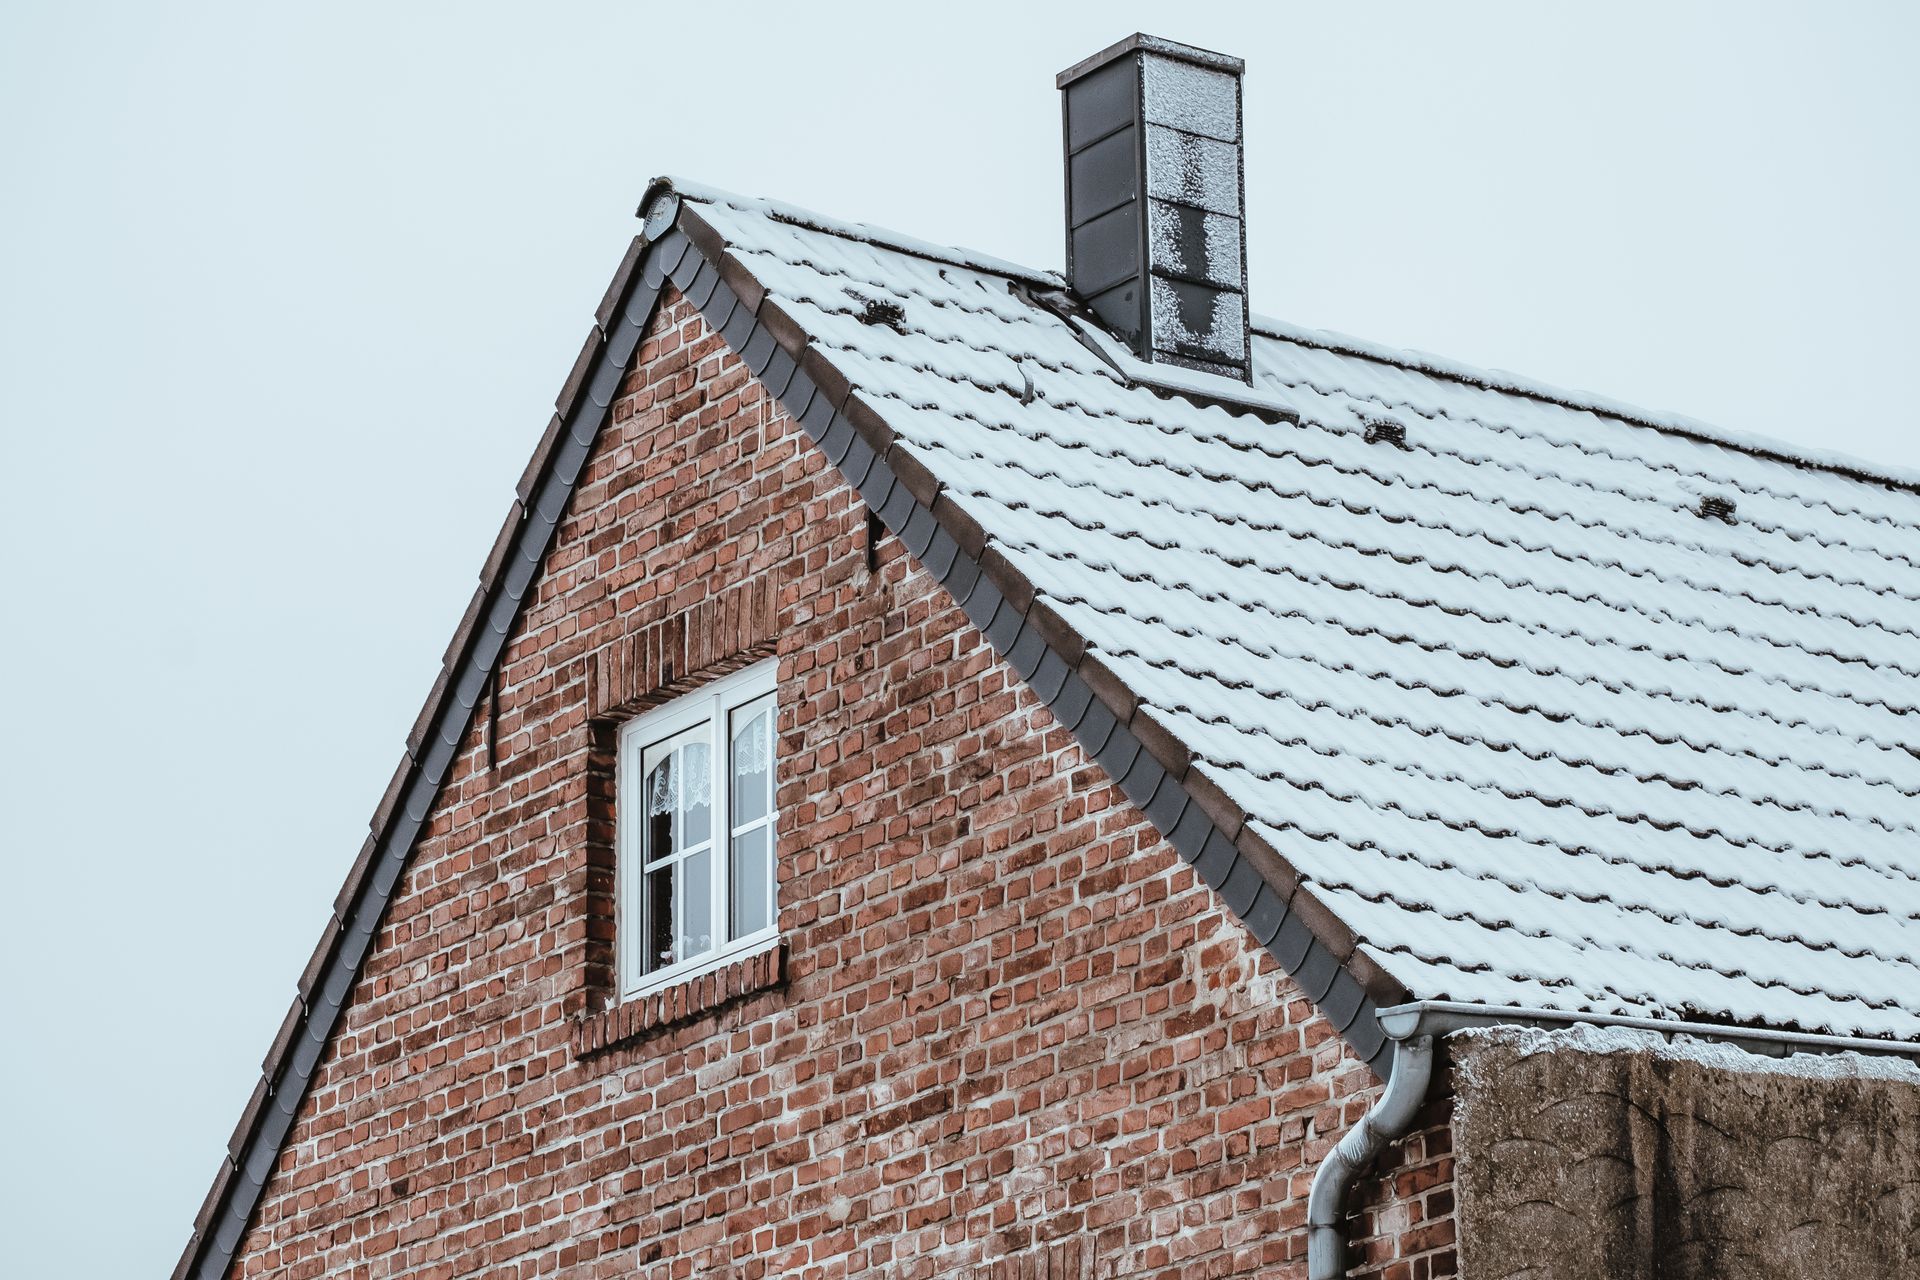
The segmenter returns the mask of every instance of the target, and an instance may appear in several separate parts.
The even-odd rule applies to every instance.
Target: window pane
[[[683,863],[683,915],[676,925],[678,949],[674,959],[679,962],[703,954],[713,947],[712,874],[712,859],[710,851],[703,850],[688,856]]]
[[[771,707],[763,707],[751,715],[734,735],[732,743],[732,822],[736,828],[766,815],[771,804]]]
[[[676,756],[670,755],[654,768],[648,777],[644,792],[647,798],[643,857],[648,864],[671,855],[675,849],[673,822],[677,801],[677,779]]]
[[[712,777],[710,753],[708,743],[697,741],[680,748],[674,755],[679,759],[682,817],[680,847],[688,847],[705,842],[710,835]]]
[[[771,925],[771,872],[770,849],[772,827],[766,823],[733,836],[731,869],[732,913],[732,935],[738,939]]]
[[[678,864],[670,864],[646,875],[644,887],[641,972],[651,972],[673,962],[672,912],[674,895],[674,879]]]

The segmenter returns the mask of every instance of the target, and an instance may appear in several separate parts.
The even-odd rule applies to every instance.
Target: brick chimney
[[[1251,380],[1244,244],[1241,81],[1245,63],[1236,58],[1137,33],[1059,74],[1066,155],[1066,255],[1068,283],[1106,327],[1142,359]]]

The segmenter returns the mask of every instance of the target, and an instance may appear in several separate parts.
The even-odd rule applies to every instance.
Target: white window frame
[[[736,713],[762,702],[775,711],[777,660],[769,659],[723,677],[633,718],[621,727],[618,738],[616,809],[616,962],[621,1000],[630,1000],[697,977],[775,945],[778,940],[777,805],[771,801],[765,816],[734,828],[732,806],[732,728]],[[713,935],[722,942],[699,955],[643,973],[646,803],[646,773],[661,753],[705,728],[711,777],[708,838],[709,886]],[[763,826],[768,830],[767,896],[770,925],[738,938],[732,937],[732,840]],[[655,859],[656,866],[687,858],[689,850],[675,849],[669,859]],[[777,737],[770,733],[769,768],[774,768]]]

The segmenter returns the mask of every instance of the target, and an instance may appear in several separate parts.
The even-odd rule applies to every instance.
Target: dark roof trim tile
[[[1258,942],[1264,947],[1268,946],[1287,916],[1286,901],[1268,885],[1262,884],[1243,918]]]
[[[940,489],[939,482],[910,448],[893,449],[889,455],[889,460],[899,478],[919,504],[930,509],[934,506]]]
[[[698,309],[703,310],[720,284],[720,278],[718,272],[711,263],[703,258],[690,283],[683,291],[686,298]]]
[[[596,358],[604,341],[604,334],[597,323],[587,335],[565,382],[556,398],[555,409],[560,416],[567,417],[594,367]]]
[[[604,330],[624,297],[631,281],[633,272],[640,261],[647,246],[643,237],[636,235],[632,239],[604,294],[595,314],[596,323]],[[655,281],[652,286],[656,289],[660,286]]]
[[[1312,936],[1305,924],[1298,916],[1289,911],[1282,919],[1272,938],[1266,945],[1269,952],[1289,975],[1298,972],[1313,942]]]
[[[980,577],[977,562],[956,548],[956,554],[948,570],[940,580],[953,599],[963,607],[979,583]]]
[[[200,1209],[196,1213],[193,1226],[196,1234],[203,1232],[216,1213],[226,1192],[234,1173],[234,1167],[230,1159],[221,1163],[218,1173],[212,1183]],[[183,1255],[182,1264],[188,1259]],[[180,1273],[178,1266],[175,1275]]]
[[[901,538],[912,548],[913,544],[908,532],[915,514],[919,509],[909,489],[889,467],[888,471],[893,477],[893,484],[886,495],[873,504],[876,511],[889,528],[902,528]],[[929,513],[927,546],[931,545],[931,532],[937,529]],[[915,557],[925,561],[925,556],[921,550],[914,550]]]
[[[1060,693],[1070,673],[1066,664],[1058,655],[1049,650],[1044,653],[1035,673],[1027,682],[1042,701],[1051,707]]]
[[[798,364],[807,343],[807,336],[797,321],[773,300],[763,300],[757,312],[760,322],[773,336],[777,345]]]

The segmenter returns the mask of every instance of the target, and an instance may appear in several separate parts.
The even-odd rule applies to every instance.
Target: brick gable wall
[[[1304,1275],[1304,1199],[1314,1165],[1378,1091],[1309,1004],[890,537],[869,572],[862,504],[689,306],[669,292],[590,463],[505,660],[497,705],[482,707],[284,1149],[233,1271],[242,1276],[852,1276],[1082,1277]],[[642,1009],[608,1005],[606,742],[612,718],[760,651],[779,653],[780,953]],[[1366,1270],[1410,1280],[1452,1274],[1450,1130],[1444,1101],[1359,1189]]]

